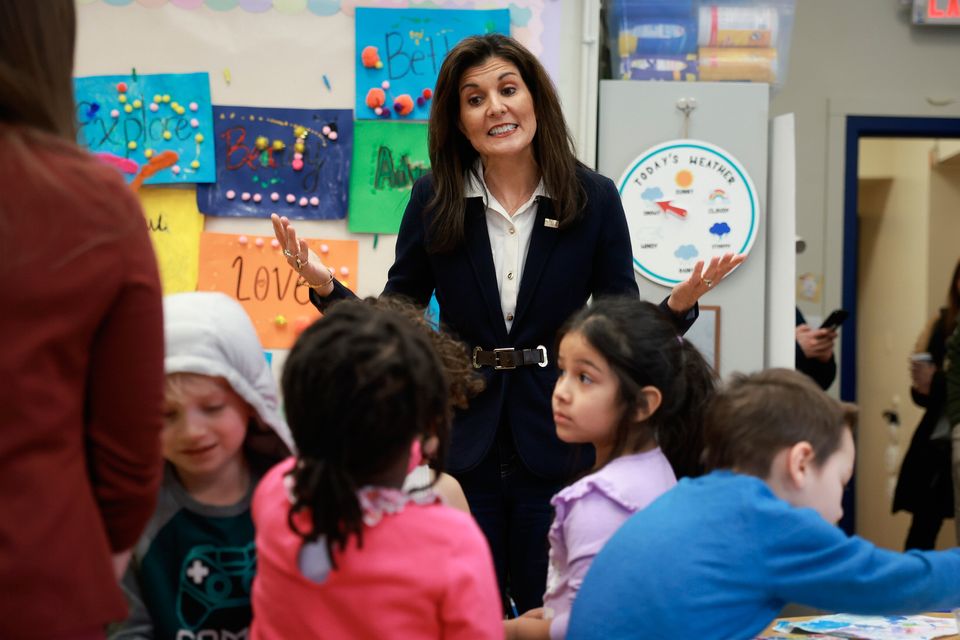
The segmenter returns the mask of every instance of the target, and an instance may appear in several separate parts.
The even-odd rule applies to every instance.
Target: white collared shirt
[[[483,197],[486,204],[485,215],[500,298],[500,305],[507,332],[511,330],[516,310],[518,293],[538,208],[538,198],[546,195],[542,178],[528,201],[519,207],[512,217],[490,192],[485,183],[482,164],[479,159],[474,167],[479,177],[479,182],[472,172],[468,172],[465,184],[465,197]]]

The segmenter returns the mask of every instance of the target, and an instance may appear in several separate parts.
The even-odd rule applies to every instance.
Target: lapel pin
[[[554,219],[546,218],[544,220],[544,226],[550,228],[558,228],[558,220]]]

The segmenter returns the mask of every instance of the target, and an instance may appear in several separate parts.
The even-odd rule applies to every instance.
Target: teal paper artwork
[[[356,39],[356,91],[355,118],[360,119],[396,118],[414,120],[428,120],[433,91],[441,64],[452,47],[467,36],[494,33],[510,35],[510,9],[485,10],[443,9],[386,9],[358,7],[355,11]]]
[[[74,79],[78,143],[96,155],[104,162],[118,169],[128,182],[147,184],[211,183],[215,180],[215,159],[213,141],[213,122],[208,73],[174,74],[138,74],[134,72],[125,75],[79,77]]]

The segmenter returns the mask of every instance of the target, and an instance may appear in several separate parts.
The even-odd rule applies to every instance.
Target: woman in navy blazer
[[[550,401],[557,374],[554,362],[554,340],[560,325],[594,295],[638,295],[626,218],[614,183],[577,162],[555,89],[539,61],[517,42],[500,34],[467,38],[454,47],[443,62],[437,82],[428,131],[432,173],[416,181],[399,230],[395,258],[383,294],[402,295],[425,307],[434,291],[439,303],[441,325],[473,349],[473,364],[486,379],[486,389],[456,416],[448,459],[449,470],[461,483],[473,513],[490,542],[505,604],[512,598],[521,612],[541,605],[546,575],[547,533],[552,516],[549,500],[573,474],[592,465],[593,453],[561,442],[555,432]],[[321,310],[335,300],[354,296],[308,248],[287,219],[273,216],[274,228],[288,261],[311,288],[311,300]],[[730,255],[697,265],[689,279],[677,286],[662,304],[684,332],[697,316],[696,300],[743,259]]]

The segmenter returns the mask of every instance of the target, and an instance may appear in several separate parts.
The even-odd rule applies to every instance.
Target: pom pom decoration
[[[409,115],[413,112],[414,106],[414,102],[412,98],[409,94],[402,94],[395,99],[394,106],[394,111],[400,116],[404,117]]]
[[[382,63],[380,59],[377,46],[368,46],[363,48],[361,55],[361,61],[364,67],[369,69],[372,68],[382,68]]]
[[[378,88],[371,88],[367,93],[365,102],[369,108],[374,109],[381,107],[385,104],[386,98],[384,91]]]

